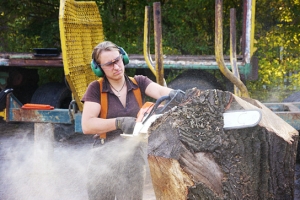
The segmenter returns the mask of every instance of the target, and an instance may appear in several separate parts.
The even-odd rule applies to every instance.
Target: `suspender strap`
[[[107,118],[108,108],[108,97],[106,92],[102,92],[103,84],[103,78],[100,78],[98,81],[100,85],[100,95],[101,100],[100,104],[101,104],[100,118],[106,119]],[[134,89],[133,92],[136,99],[140,108],[142,107],[142,97],[141,93],[140,88],[136,88],[138,89]],[[106,133],[101,133],[100,136],[101,139],[106,139]],[[129,77],[129,78],[133,83],[137,85],[137,81],[132,77]]]
[[[103,78],[100,78],[98,81],[100,85],[100,92],[101,98],[100,96],[101,101],[100,103],[101,105],[100,118],[106,119],[107,118],[108,106],[108,101],[107,94],[106,92],[102,92],[103,82]],[[106,139],[106,133],[101,133],[100,136],[101,139]]]
[[[142,96],[141,93],[140,88],[136,88],[138,89],[134,89],[133,92],[136,99],[139,105],[139,109],[140,108],[144,105],[141,104],[143,104],[142,100]],[[129,77],[129,78],[134,84],[138,85],[136,81],[133,77]]]

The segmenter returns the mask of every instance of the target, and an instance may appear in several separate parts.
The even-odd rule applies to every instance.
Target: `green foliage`
[[[267,11],[270,15],[268,20],[275,18],[271,24],[270,22],[268,27],[264,25],[265,20],[258,18],[257,23],[258,30],[261,35],[258,40],[256,45],[257,49],[256,55],[258,56],[260,69],[259,70],[259,81],[248,82],[247,86],[253,97],[265,101],[281,101],[290,94],[300,89],[300,75],[299,71],[300,59],[300,35],[298,31],[300,27],[299,23],[295,23],[300,20],[299,15],[297,17],[296,13],[300,14],[299,2],[295,1],[285,1],[272,8],[281,12],[276,12],[273,10]],[[260,30],[263,26],[266,30],[264,31]],[[298,4],[298,11],[296,8]],[[295,3],[295,5],[291,3]]]
[[[51,47],[55,47],[60,48],[60,43],[58,23],[59,0],[33,0],[11,1],[3,0],[5,1],[0,1],[0,47],[0,51],[5,52],[27,52],[32,51],[33,48],[43,47],[46,48]]]
[[[279,91],[279,97],[273,98],[279,101],[292,92],[299,89],[300,82],[299,67],[299,47],[300,5],[299,0],[280,0],[276,1],[265,0],[256,2],[256,13],[255,36],[257,50],[255,54],[259,59],[259,81],[247,82],[247,86],[252,97],[267,101]],[[0,4],[0,52],[27,52],[38,47],[60,47],[58,19],[59,9],[59,0],[28,0],[14,1],[2,0]],[[163,50],[163,54],[202,55],[214,55],[214,43],[215,1],[199,0],[161,0]],[[143,54],[143,39],[145,6],[153,6],[154,0],[96,0],[102,18],[105,37],[121,46],[130,54]],[[229,54],[229,20],[230,8],[236,8],[237,28],[237,40],[238,54],[240,54],[240,38],[242,34],[243,0],[232,0],[223,2],[223,30],[224,50],[225,54]],[[60,77],[49,72],[41,70],[42,82],[52,76]],[[153,19],[151,23],[151,53],[154,53]],[[167,83],[179,72],[175,70],[169,74]],[[129,74],[134,74],[136,70],[129,70]],[[153,9],[150,14],[153,18]]]
[[[192,0],[188,1],[176,0],[165,0],[161,1],[162,23],[163,53],[168,54],[197,55],[210,55],[214,54],[214,1],[200,0]],[[151,53],[154,53],[153,24],[153,3],[158,1],[133,0],[123,1],[97,0],[104,27],[104,34],[107,40],[112,41],[125,48],[129,54],[142,54],[143,50],[143,42],[145,6],[151,6],[150,15],[151,13]],[[224,2],[224,19],[228,19],[224,23],[224,32],[225,48],[229,49],[229,9],[233,7],[237,8],[237,17],[242,20],[242,8],[241,1],[235,0],[228,2]],[[241,20],[237,23],[238,33],[241,33]]]
[[[5,32],[0,33],[2,51],[24,51],[28,52],[35,47],[55,47],[60,48],[58,19],[59,9],[59,0],[24,0],[20,1],[4,1],[0,2],[0,29],[5,29]],[[200,0],[192,0],[188,1],[176,0],[161,0],[162,19],[163,53],[168,54],[199,55],[210,55],[214,54],[214,1]],[[145,6],[149,6],[153,7],[153,3],[158,1],[140,0],[96,0],[102,19],[106,40],[110,40],[125,48],[129,54],[142,54],[143,50],[144,19],[145,11]],[[224,38],[224,45],[227,52],[229,48],[229,9],[233,7],[237,9],[237,18],[242,19],[242,5],[240,0],[224,1],[224,20]],[[151,26],[151,53],[154,53],[154,39],[153,20],[152,18]],[[241,19],[237,23],[238,33],[241,33]],[[153,18],[153,10],[150,11]]]

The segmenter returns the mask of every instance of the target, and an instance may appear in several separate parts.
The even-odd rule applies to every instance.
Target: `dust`
[[[146,153],[147,143],[140,137],[135,137],[133,138],[119,138],[104,145],[94,149],[93,150],[91,161],[88,168],[88,194],[91,199],[114,199],[115,197],[118,199],[141,199],[143,195],[143,189],[146,172]]]
[[[102,189],[114,192],[118,199],[135,199],[134,196],[143,195],[143,199],[155,199],[152,184],[147,183],[144,189],[145,167],[145,143],[139,140],[121,139],[104,145],[97,148],[92,148],[93,141],[91,136],[82,135],[71,138],[66,142],[53,142],[52,146],[43,141],[36,142],[35,135],[39,133],[33,133],[32,127],[26,130],[20,126],[13,129],[13,133],[1,131],[0,160],[0,199],[8,200],[52,200],[61,199],[85,200],[89,199],[89,194],[98,198],[100,196],[105,199],[103,195],[110,195]],[[42,133],[47,135],[47,129]],[[0,130],[4,127],[0,125]],[[97,191],[95,194],[93,187]],[[132,198],[126,198],[131,195]],[[93,188],[89,188],[92,184]],[[120,187],[122,185],[126,187]]]
[[[38,200],[42,199],[46,200],[67,199],[75,199],[79,200],[84,199],[88,199],[85,188],[86,182],[86,173],[88,157],[87,149],[82,147],[58,147],[54,149],[46,149],[50,147],[48,146],[35,145],[32,137],[26,137],[27,133],[19,132],[19,135],[25,134],[21,139],[12,139],[11,141],[14,145],[6,148],[5,151],[4,173],[2,173],[1,179],[5,181],[6,190],[5,199],[18,200],[23,199]]]

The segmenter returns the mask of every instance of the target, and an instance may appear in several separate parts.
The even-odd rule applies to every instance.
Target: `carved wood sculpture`
[[[257,100],[239,98],[231,93],[218,90],[211,90],[201,91],[197,89],[187,90],[184,101],[175,109],[166,113],[150,126],[149,130],[148,147],[148,160],[155,194],[157,199],[165,200],[202,199],[293,199],[294,191],[294,175],[297,141],[298,143],[298,132]],[[262,109],[262,119],[256,127],[228,130],[223,130],[223,112],[227,110],[237,110]]]

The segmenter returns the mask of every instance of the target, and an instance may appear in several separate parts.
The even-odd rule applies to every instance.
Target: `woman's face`
[[[118,79],[123,77],[124,75],[124,65],[122,60],[122,56],[119,51],[103,51],[99,56],[98,60],[101,61],[100,65],[105,74],[107,78],[114,79]]]

